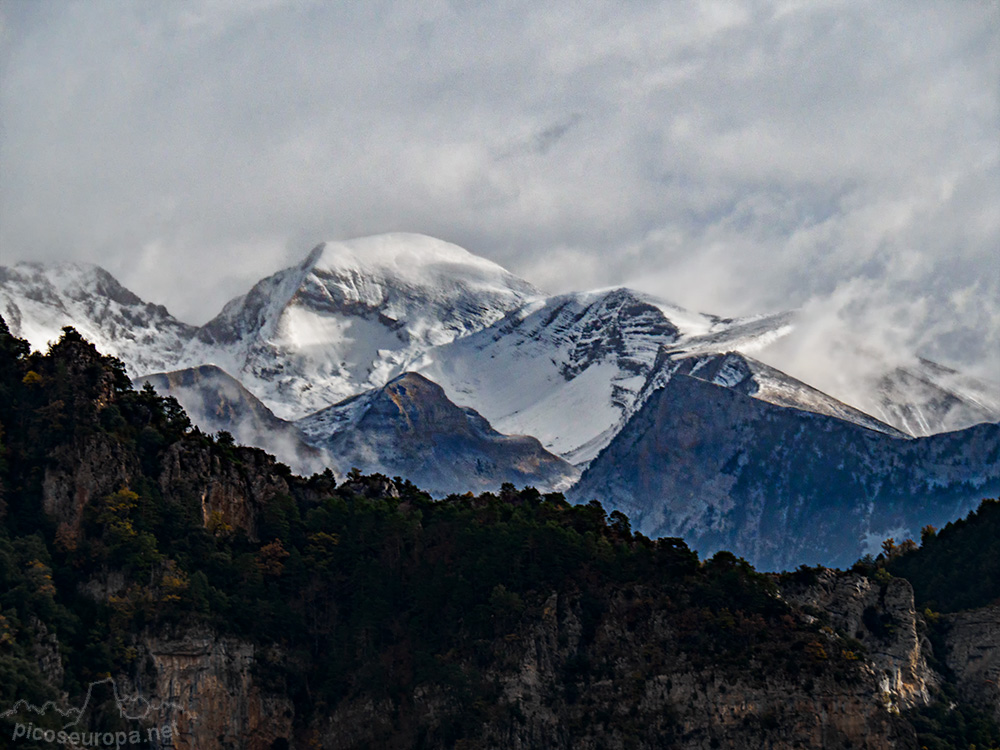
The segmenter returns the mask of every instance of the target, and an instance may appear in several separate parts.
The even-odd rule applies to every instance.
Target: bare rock
[[[961,698],[992,712],[1000,721],[1000,606],[995,605],[945,616],[948,621],[946,663],[955,673]]]

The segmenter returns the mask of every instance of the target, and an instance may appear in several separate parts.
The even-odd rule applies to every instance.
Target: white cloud
[[[842,0],[826,2],[572,3],[310,3],[286,0],[169,2],[0,2],[0,244],[4,259],[73,257],[101,262],[131,287],[193,321],[204,320],[255,279],[297,259],[322,240],[397,229],[435,234],[492,258],[553,291],[631,282],[697,309],[734,314],[791,307],[822,308],[849,328],[869,314],[893,321],[893,342],[975,368],[999,365],[1000,131],[1000,12],[996,4]]]

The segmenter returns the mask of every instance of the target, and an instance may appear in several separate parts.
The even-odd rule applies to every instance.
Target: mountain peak
[[[313,263],[333,268],[347,261],[354,265],[366,264],[383,266],[400,263],[468,262],[486,265],[496,268],[500,266],[457,245],[438,238],[418,233],[400,232],[391,232],[348,239],[323,242],[316,246],[308,256]]]
[[[529,484],[545,490],[566,488],[579,474],[571,465],[549,452],[534,437],[500,434],[473,408],[459,406],[450,400],[441,386],[419,373],[405,372],[379,388],[370,390],[301,419],[296,424],[314,444],[327,450],[342,472],[354,465],[367,473],[375,472],[405,476],[437,496],[469,490],[497,490],[505,481],[521,486]]]
[[[145,302],[115,279],[108,271],[94,264],[75,262],[21,262],[9,267],[0,266],[0,313],[8,323],[13,334],[27,340],[34,349],[43,350],[50,343],[58,339],[64,326],[72,326],[106,353],[123,358],[131,374],[169,369],[182,345],[194,332],[193,328],[173,318],[163,306]]]
[[[395,233],[320,244],[299,264],[258,282],[247,294],[228,303],[220,314],[199,331],[199,341],[184,355],[191,366],[206,361],[223,361],[266,403],[278,405],[279,417],[298,417],[367,388],[381,386],[433,347],[487,327],[538,294],[534,287],[496,264],[450,243],[420,234]],[[276,371],[275,358],[286,363]]]
[[[28,294],[43,302],[52,303],[61,295],[76,300],[81,300],[95,294],[126,305],[137,305],[144,304],[140,298],[122,285],[113,275],[98,265],[85,262],[60,261],[51,263],[35,262],[20,262],[8,267],[0,267],[0,282],[7,286],[20,286]]]
[[[389,233],[348,240],[322,243],[312,250],[302,265],[302,271],[323,278],[338,278],[346,282],[343,291],[361,293],[358,282],[436,293],[463,288],[480,292],[508,293],[513,290],[525,296],[537,295],[537,290],[496,263],[474,254],[454,244],[425,235],[412,233]]]

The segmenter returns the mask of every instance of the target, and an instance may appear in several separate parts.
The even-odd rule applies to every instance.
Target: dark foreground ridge
[[[561,495],[506,485],[498,494],[454,495],[436,502],[409,481],[353,472],[339,484],[330,472],[302,479],[264,452],[195,430],[175,400],[133,389],[120,363],[99,353],[71,329],[45,354],[32,353],[0,323],[0,715],[4,747],[53,747],[27,732],[62,714],[32,708],[82,705],[87,692],[113,678],[114,697],[91,701],[77,722],[80,730],[146,738],[154,727],[180,748],[291,748],[776,747],[883,748],[997,746],[1000,700],[972,698],[971,687],[999,662],[995,607],[952,615],[916,614],[911,583],[889,574],[907,559],[894,548],[848,572],[804,568],[783,576],[764,575],[726,551],[702,562],[679,538],[650,539],[632,532],[628,518],[595,502],[572,507]],[[152,708],[140,718],[114,709],[121,696],[139,696]],[[969,526],[992,513],[987,505]]]

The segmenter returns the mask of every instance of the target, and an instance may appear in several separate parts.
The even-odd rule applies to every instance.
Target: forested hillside
[[[1000,501],[988,500],[965,518],[949,523],[940,532],[931,527],[924,528],[920,547],[916,549],[907,548],[892,557],[889,569],[893,574],[907,578],[913,584],[918,604],[943,612],[951,612],[1000,603]]]
[[[437,502],[405,479],[352,474],[339,484],[329,472],[302,479],[259,450],[236,446],[228,435],[208,436],[194,429],[177,403],[146,388],[134,391],[119,361],[101,355],[71,328],[46,354],[33,353],[0,322],[0,710],[18,701],[75,700],[109,674],[136,691],[188,690],[168,698],[221,706],[169,666],[181,642],[197,637],[214,644],[245,644],[250,657],[238,678],[253,689],[232,699],[258,722],[191,710],[179,713],[180,747],[456,747],[531,747],[547,736],[554,746],[679,746],[788,747],[820,741],[831,747],[910,747],[914,730],[879,698],[878,681],[852,638],[786,601],[776,580],[724,551],[703,562],[680,539],[651,540],[633,532],[622,513],[607,515],[599,502],[571,507],[562,496],[507,486],[498,494],[455,496]],[[103,713],[89,718],[93,729],[114,725],[115,717]],[[246,708],[278,705],[280,713]]]

